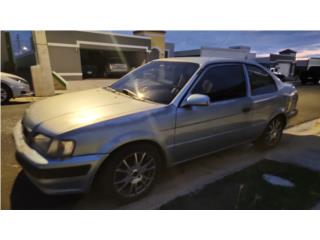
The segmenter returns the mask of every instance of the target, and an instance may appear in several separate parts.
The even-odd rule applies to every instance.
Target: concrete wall
[[[77,73],[78,79],[81,77],[81,72],[80,49],[78,48],[62,47],[52,46],[48,46],[52,70],[58,73],[58,74],[63,73]]]

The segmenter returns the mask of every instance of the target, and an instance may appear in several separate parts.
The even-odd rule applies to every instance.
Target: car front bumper
[[[287,113],[287,118],[291,118],[297,115],[298,114],[298,110],[296,109],[295,109],[291,110],[291,111]]]
[[[99,167],[107,155],[103,154],[76,156],[63,160],[49,160],[45,158],[27,144],[23,132],[24,131],[20,120],[15,127],[13,133],[16,149],[16,154],[17,160],[22,167],[25,173],[34,184],[43,192],[47,194],[57,194],[76,193],[85,192],[89,190],[95,175]]]
[[[22,84],[18,85],[11,85],[10,87],[12,91],[13,96],[14,98],[28,96],[32,96],[34,93],[30,90],[30,86],[25,84]]]

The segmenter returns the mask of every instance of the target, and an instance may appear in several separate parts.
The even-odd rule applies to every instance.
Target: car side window
[[[242,65],[238,64],[231,64],[233,65],[214,66],[207,70],[196,85],[194,89],[192,90],[192,94],[203,94],[209,96],[211,102],[214,102],[244,97],[246,96],[246,82],[243,71]]]
[[[256,66],[252,65],[247,65],[247,68],[250,81],[251,91],[251,95],[255,96],[257,95],[275,92],[277,89],[276,85],[273,78],[265,71],[262,69]]]

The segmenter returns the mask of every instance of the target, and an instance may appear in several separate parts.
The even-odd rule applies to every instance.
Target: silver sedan
[[[207,58],[170,58],[153,61],[131,72],[109,87],[83,91],[51,97],[33,104],[26,111],[22,120],[15,126],[14,133],[18,160],[29,177],[43,192],[50,194],[80,192],[87,191],[94,182],[101,191],[106,192],[124,201],[132,201],[142,197],[150,191],[163,167],[171,166],[241,144],[253,142],[260,148],[271,148],[278,144],[289,117],[295,115],[298,96],[297,91],[293,85],[284,83],[263,67],[253,62]]]
[[[0,73],[1,77],[1,104],[7,103],[11,98],[13,98],[30,95],[34,94],[30,91],[30,86],[27,80],[16,75],[15,75],[2,72]]]

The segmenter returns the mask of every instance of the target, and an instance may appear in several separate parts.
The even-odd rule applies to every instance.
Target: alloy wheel
[[[2,86],[1,88],[1,102],[2,102],[6,101],[8,97],[8,92],[7,94],[6,88],[5,90]]]
[[[118,194],[124,197],[134,197],[138,196],[147,190],[154,180],[156,173],[156,161],[151,155],[146,152],[134,152],[122,159],[116,167],[113,176],[113,185]]]
[[[270,123],[268,126],[266,136],[266,143],[270,146],[275,145],[279,140],[281,136],[282,130],[282,121],[281,123],[280,119],[277,118],[270,122]]]

